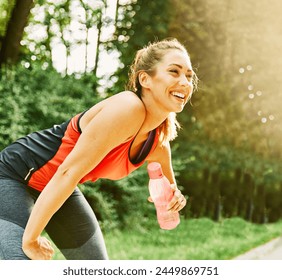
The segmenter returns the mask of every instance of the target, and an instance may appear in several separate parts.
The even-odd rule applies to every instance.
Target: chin
[[[184,107],[183,105],[181,108],[179,108],[173,112],[177,113],[181,113],[183,111]]]

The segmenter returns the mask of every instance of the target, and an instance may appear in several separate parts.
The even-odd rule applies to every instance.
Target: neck
[[[146,110],[146,117],[143,124],[142,129],[145,133],[146,133],[152,130],[161,125],[168,116],[170,112],[166,112],[160,108],[158,104],[155,104],[153,100],[150,99],[150,95],[149,94],[142,97],[142,100],[145,106]]]

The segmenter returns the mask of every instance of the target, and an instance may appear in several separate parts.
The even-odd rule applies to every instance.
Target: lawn
[[[282,221],[272,224],[268,224],[260,225],[247,222],[240,218],[223,219],[221,222],[215,222],[206,218],[182,220],[180,225],[175,229],[171,231],[160,230],[156,225],[152,225],[150,230],[146,229],[140,230],[128,230],[109,232],[104,235],[110,259],[115,260],[227,260],[237,256],[282,234]],[[57,249],[54,259],[64,259],[61,254]]]

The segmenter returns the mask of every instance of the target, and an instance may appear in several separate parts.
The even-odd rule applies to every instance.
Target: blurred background
[[[1,149],[19,137],[35,130],[46,128],[63,121],[88,108],[100,100],[124,89],[130,65],[136,51],[148,43],[165,38],[175,37],[185,45],[189,51],[194,69],[200,80],[198,90],[194,93],[192,101],[178,117],[182,127],[177,138],[172,144],[174,166],[179,186],[184,194],[189,196],[189,203],[181,213],[183,220],[202,217],[217,221],[227,218],[237,217],[256,224],[272,223],[280,220],[282,216],[282,138],[281,111],[282,99],[282,21],[281,12],[282,4],[280,0],[156,0],[152,1],[138,0],[0,0],[0,63],[1,67],[0,90],[0,145]],[[148,178],[144,167],[127,178],[116,182],[101,180],[94,184],[88,183],[80,187],[95,211],[103,229],[148,227],[155,214],[152,205],[148,205]]]

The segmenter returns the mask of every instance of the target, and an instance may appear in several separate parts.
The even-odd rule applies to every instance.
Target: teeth
[[[172,95],[183,99],[185,98],[185,94],[177,92],[172,92]]]

